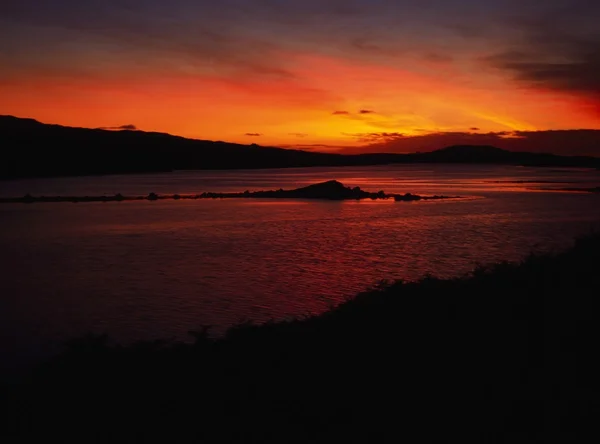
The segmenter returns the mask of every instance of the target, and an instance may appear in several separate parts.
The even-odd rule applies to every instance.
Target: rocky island
[[[22,197],[10,198],[0,198],[0,203],[24,203],[47,202],[105,202],[143,200],[152,201],[170,199],[176,200],[185,199],[216,199],[239,198],[311,199],[328,200],[361,200],[365,199],[378,200],[394,199],[396,201],[407,201],[434,200],[460,198],[456,196],[445,196],[441,195],[427,196],[422,196],[409,193],[403,194],[389,194],[382,191],[376,192],[370,192],[363,190],[359,187],[350,188],[345,186],[337,180],[332,180],[291,190],[280,190],[229,193],[207,192],[200,194],[189,194],[185,195],[175,194],[162,194],[150,193],[145,196],[126,196],[119,194],[108,196],[35,196],[28,194]]]

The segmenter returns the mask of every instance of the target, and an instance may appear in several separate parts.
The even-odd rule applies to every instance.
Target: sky
[[[600,3],[596,0],[225,0],[214,1],[200,0],[3,0],[0,4],[0,113],[70,126],[124,128],[166,132],[186,137],[339,152],[397,152],[426,151],[457,143],[490,144],[517,150],[548,151],[564,154],[600,154],[600,20]]]

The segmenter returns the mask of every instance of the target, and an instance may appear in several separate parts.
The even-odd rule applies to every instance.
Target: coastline
[[[109,442],[117,437],[148,441],[197,439],[212,442],[278,442],[292,435],[294,442],[326,441],[335,437],[351,443],[379,436],[400,438],[420,434],[423,443],[461,435],[468,443],[491,439],[512,441],[535,435],[545,442],[562,442],[567,437],[595,427],[592,412],[586,408],[598,399],[588,388],[599,370],[592,352],[600,333],[595,317],[600,289],[596,266],[600,261],[600,234],[595,234],[577,240],[574,246],[558,254],[531,255],[518,264],[500,263],[474,270],[470,275],[453,279],[425,278],[418,282],[399,282],[361,294],[324,314],[286,322],[240,325],[229,330],[223,339],[211,339],[208,326],[192,333],[193,343],[159,341],[124,347],[110,342],[107,337],[88,337],[73,341],[66,353],[39,367],[24,384],[3,390],[8,421],[2,432],[9,438],[74,441],[84,433],[97,442]]]

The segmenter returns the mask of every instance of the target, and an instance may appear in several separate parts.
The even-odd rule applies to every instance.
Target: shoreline
[[[421,442],[443,442],[460,435],[464,442],[525,442],[518,437],[537,436],[536,442],[584,442],[596,428],[597,418],[591,406],[599,399],[591,388],[600,369],[594,354],[600,331],[596,318],[600,285],[596,272],[600,257],[600,233],[578,239],[573,246],[559,253],[532,254],[519,263],[502,262],[476,269],[467,276],[450,279],[426,277],[417,282],[396,282],[381,288],[364,292],[320,315],[256,325],[244,324],[230,328],[224,338],[212,339],[206,326],[190,333],[193,342],[149,341],[127,346],[111,343],[105,335],[76,338],[65,353],[39,366],[25,381],[13,387],[2,387],[1,407],[5,410],[0,436],[10,439],[76,442],[83,436],[95,442],[114,442],[116,438],[149,442],[281,442],[291,435],[294,442],[373,442],[374,434],[394,441],[417,433]],[[568,440],[575,432],[582,435],[582,440]]]

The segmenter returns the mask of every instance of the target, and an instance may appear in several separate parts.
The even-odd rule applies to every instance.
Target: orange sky
[[[166,32],[172,45],[165,44],[160,34],[126,40],[123,33],[84,26],[34,20],[24,12],[4,22],[6,34],[24,42],[22,52],[0,51],[1,60],[8,69],[0,75],[0,113],[33,118],[48,123],[88,127],[109,127],[131,124],[142,130],[166,132],[187,137],[282,146],[315,146],[319,150],[331,150],[341,146],[363,146],[382,133],[422,136],[433,133],[468,132],[541,131],[563,129],[600,129],[600,117],[595,96],[561,84],[527,79],[529,65],[517,65],[494,35],[487,35],[484,40],[455,34],[444,40],[435,40],[426,35],[401,45],[388,34],[356,38],[348,34],[351,44],[344,44],[347,32],[338,30],[334,39],[325,39],[326,33],[301,35],[301,26],[278,41],[253,28],[251,36],[237,35],[251,25],[242,23],[229,34],[207,34],[213,43],[211,47],[182,46],[191,35]],[[35,46],[35,37],[59,42],[48,53]],[[398,31],[399,40],[407,33]],[[522,69],[517,75],[509,70]]]

